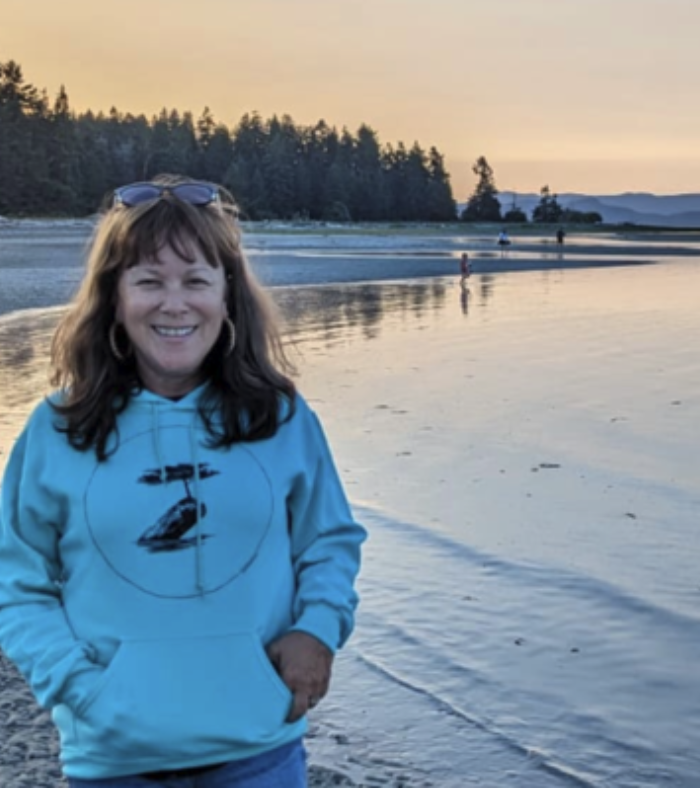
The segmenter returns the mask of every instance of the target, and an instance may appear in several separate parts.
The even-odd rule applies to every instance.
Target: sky
[[[325,123],[354,131],[364,122],[376,130],[381,143],[434,146],[445,155],[456,199],[465,200],[474,188],[473,162],[482,154],[491,163],[498,189],[537,193],[545,183],[555,193],[613,194],[623,192],[700,193],[700,43],[700,0],[313,0],[68,0],[0,0],[0,62],[19,61],[27,81],[55,96],[63,83],[74,111],[117,109],[150,117],[164,107],[192,111],[196,118],[207,105],[217,119],[233,127],[244,113],[258,111],[265,118],[288,113],[297,124]]]

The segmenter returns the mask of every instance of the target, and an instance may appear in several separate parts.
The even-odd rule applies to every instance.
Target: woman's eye
[[[188,281],[191,286],[198,286],[196,287],[206,286],[209,284],[207,280],[199,278],[195,278]]]
[[[159,280],[152,278],[143,278],[136,281],[137,286],[144,286],[148,287],[152,286],[156,286],[160,284]]]

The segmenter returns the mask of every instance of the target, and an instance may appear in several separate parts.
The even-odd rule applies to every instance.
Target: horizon
[[[671,198],[676,197],[695,197],[700,198],[700,191],[692,192],[683,192],[663,194],[655,192],[643,191],[632,191],[601,193],[599,192],[595,193],[568,190],[559,192],[552,192],[553,196],[562,197],[577,195],[601,198],[624,197],[656,197],[663,198],[667,197]],[[515,193],[521,196],[529,195],[527,196],[539,197],[539,191],[522,191],[505,188],[504,189],[498,188],[498,194],[509,193]]]
[[[40,9],[25,0],[1,0],[0,62],[14,60],[21,65],[25,79],[54,98],[63,84],[74,112],[117,110],[150,118],[164,107],[198,115],[208,106],[216,119],[232,129],[245,113],[259,112],[262,117],[289,114],[297,125],[312,125],[319,121],[355,132],[363,122],[375,130],[382,145],[418,142],[425,149],[434,146],[444,155],[457,202],[467,199],[476,182],[470,168],[481,154],[490,162],[499,192],[537,193],[547,183],[553,192],[609,196],[632,192],[674,197],[699,192],[700,157],[695,144],[700,111],[695,100],[695,75],[700,72],[700,53],[693,36],[700,23],[700,5],[690,0],[593,0],[576,6],[548,0],[505,0],[472,6],[456,0],[434,0],[429,13],[415,0],[356,0],[338,7],[316,0],[239,0],[235,8],[222,0],[209,0],[195,8],[181,0],[152,0],[146,8],[135,0],[97,9],[85,0],[69,0]]]

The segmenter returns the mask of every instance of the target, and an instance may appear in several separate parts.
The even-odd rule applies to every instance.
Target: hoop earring
[[[132,349],[130,345],[126,354],[122,352],[119,348],[117,340],[117,330],[119,326],[115,321],[110,327],[108,334],[109,344],[113,355],[119,363],[124,363],[131,354]]]
[[[226,347],[226,351],[225,355],[230,356],[234,349],[236,344],[236,330],[235,325],[228,315],[224,319],[223,323],[227,327],[229,334],[229,339]]]

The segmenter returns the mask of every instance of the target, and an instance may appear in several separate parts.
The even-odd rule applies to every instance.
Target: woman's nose
[[[186,299],[186,293],[183,288],[175,284],[167,286],[164,290],[163,297],[160,306],[161,310],[167,312],[176,312],[178,313],[187,311],[188,307]]]

